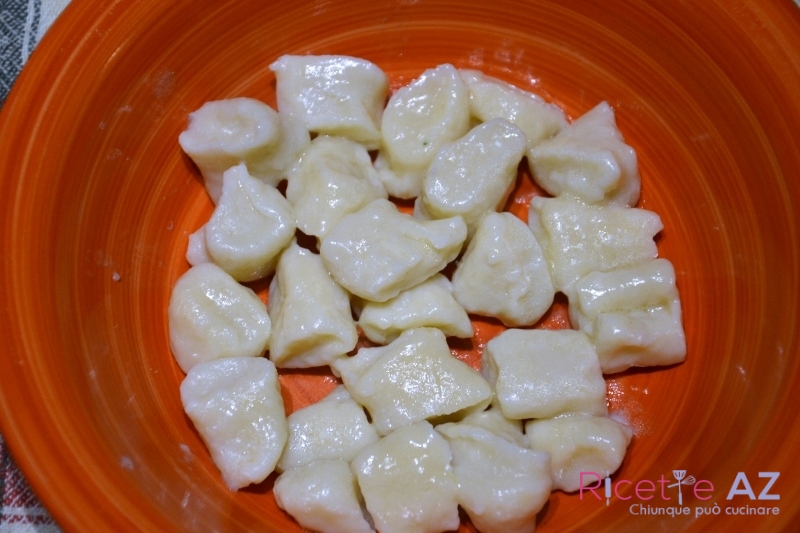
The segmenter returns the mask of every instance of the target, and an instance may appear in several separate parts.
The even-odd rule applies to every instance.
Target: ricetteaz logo
[[[773,486],[780,476],[780,472],[758,472],[758,478],[767,480],[754,485],[761,490],[757,496],[748,476],[743,472],[738,472],[727,493],[724,508],[715,502],[711,505],[684,506],[684,494],[689,498],[706,503],[714,497],[715,485],[709,480],[696,478],[685,470],[672,470],[672,478],[666,478],[663,473],[657,480],[642,479],[635,482],[627,479],[612,480],[608,472],[603,476],[596,472],[580,472],[580,483],[579,496],[581,500],[588,499],[605,500],[606,506],[610,505],[611,500],[631,501],[629,510],[632,515],[666,515],[672,517],[691,514],[693,509],[696,518],[705,515],[777,515],[780,511],[779,507],[773,505],[736,505],[741,502],[741,497],[746,497],[751,501],[779,501],[781,496],[773,491]]]

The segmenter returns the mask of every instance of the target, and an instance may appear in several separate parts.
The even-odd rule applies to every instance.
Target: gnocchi
[[[653,238],[663,227],[660,217],[655,213],[644,209],[615,206],[590,206],[574,199],[534,197],[530,205],[528,224],[542,247],[547,260],[556,290],[565,293],[572,302],[575,298],[574,286],[578,279],[593,271],[604,271],[630,266],[656,258],[658,252]]]
[[[406,331],[386,347],[363,348],[353,357],[336,361],[333,365],[354,398],[368,410],[379,433],[385,435],[400,427],[424,420],[458,419],[473,411],[481,411],[489,405],[492,393],[490,386],[480,374],[466,364],[452,356],[442,331],[432,328],[419,328]]]
[[[452,463],[453,471],[458,482],[458,502],[464,509],[477,529],[483,533],[534,532],[536,523],[536,515],[548,500],[552,486],[549,452],[536,451],[508,440],[486,429],[464,421],[439,425],[436,429],[448,442],[453,456]]]
[[[455,141],[467,133],[470,127],[469,90],[456,69],[451,64],[444,64],[432,69],[428,69],[411,83],[395,92],[390,98],[385,109],[381,129],[381,153],[375,162],[389,195],[401,198],[413,198],[419,195],[422,181],[429,166],[440,148],[447,143]]]
[[[516,125],[525,135],[527,148],[530,149],[562,131],[568,124],[565,114],[557,105],[549,103],[537,95],[486,75],[476,70],[463,69],[459,72],[469,88],[470,109],[472,116],[482,122],[487,122],[496,118],[502,118]]]
[[[185,411],[194,424],[206,444],[228,487],[235,489],[263,481],[273,470],[281,455],[288,436],[287,424],[275,366],[266,358],[235,357],[200,363],[191,368],[180,386],[181,400]]]
[[[528,228],[523,222],[510,213],[490,213],[483,218],[453,274],[454,297],[470,313],[499,318],[505,325],[516,327],[535,324],[553,304],[555,291],[546,261],[541,247]]]
[[[654,239],[663,226],[657,213],[635,208],[641,187],[635,150],[623,140],[610,105],[603,102],[571,123],[559,107],[494,77],[446,64],[430,69],[389,96],[388,76],[370,61],[346,56],[284,56],[272,63],[279,112],[256,100],[243,98],[210,102],[193,113],[178,143],[196,163],[215,208],[209,220],[189,236],[186,258],[191,267],[175,284],[168,309],[170,346],[186,377],[181,384],[181,401],[227,485],[235,490],[279,473],[272,489],[277,504],[305,528],[323,532],[445,531],[459,527],[459,505],[480,532],[531,531],[552,490],[578,491],[581,471],[612,472],[621,467],[633,429],[609,416],[604,375],[634,366],[668,365],[685,360],[686,345],[674,267],[659,255]],[[283,368],[313,368],[340,382],[325,398],[286,415],[278,377]],[[555,198],[533,195],[526,222],[504,210],[525,157],[534,181]],[[572,330],[514,329],[538,325],[559,292],[566,294]],[[473,326],[469,314],[499,319],[505,330],[482,344],[486,334]],[[456,357],[459,345],[478,345],[480,373]],[[261,279],[268,288],[267,306],[245,283]]]
[[[567,413],[584,413],[603,416],[607,414],[606,389],[596,351],[584,333],[570,330],[529,330],[509,329],[488,342],[484,348],[482,360],[482,371],[492,385],[499,406],[505,416],[514,419],[548,418]]]
[[[170,345],[173,355],[183,371],[187,372],[198,363],[227,357],[260,356],[266,351],[272,330],[272,323],[265,306],[253,291],[239,284],[228,274],[211,262],[192,267],[177,280],[171,295],[168,310],[168,325]]]
[[[222,189],[224,171],[243,162],[256,176],[275,186],[281,174],[310,140],[307,133],[298,134],[293,123],[282,118],[270,106],[251,98],[234,98],[209,102],[189,115],[189,127],[179,135],[179,142],[184,152],[192,158],[203,176],[206,189],[214,203],[218,202]]]
[[[325,236],[320,247],[320,255],[331,276],[349,292],[366,300],[383,302],[424,281],[457,257],[467,236],[467,228],[462,218],[458,216],[440,220],[420,221],[398,211],[394,204],[384,199],[377,199],[355,213],[346,216]]]
[[[441,148],[432,162],[424,179],[421,193],[416,202],[419,213],[434,219],[461,216],[467,224],[470,235],[474,234],[476,227],[485,214],[502,209],[516,181],[518,165],[523,156],[526,142],[524,134],[517,127],[505,120],[497,118],[477,126],[460,139]]]
[[[225,171],[221,196],[211,217],[203,228],[206,252],[212,261],[239,281],[253,281],[269,275],[274,271],[279,253],[295,235],[295,223],[289,203],[276,189],[250,176],[245,165],[241,164]]]
[[[634,366],[651,366],[675,364],[684,360],[686,353],[686,343],[681,321],[681,306],[676,286],[674,269],[668,260],[660,258],[636,266],[605,272],[592,272],[581,278],[576,285],[576,300],[570,308],[570,315],[574,324],[592,338],[604,373],[620,372]]]
[[[288,440],[276,468],[280,472],[304,466],[322,460],[342,460],[349,464],[358,452],[367,445],[377,441],[379,437],[372,424],[368,421],[363,408],[350,395],[346,388],[341,385],[321,401],[298,410],[287,417],[288,429]]]
[[[415,531],[425,533],[432,533],[455,530],[459,524],[457,493],[459,486],[451,465],[452,455],[447,442],[426,420],[400,428],[363,449],[351,464],[366,503],[367,508],[373,519],[377,530],[386,533]]]
[[[608,417],[577,415],[571,415],[551,419],[533,420],[526,423],[525,431],[532,449],[549,453],[551,461],[551,473],[554,487],[570,493],[581,488],[581,472],[615,472],[621,465],[627,448],[632,438],[632,431],[630,427]],[[589,478],[586,483],[597,482],[596,478]]]
[[[276,479],[273,490],[277,506],[291,514],[302,527],[322,533],[370,533],[374,531],[364,517],[362,498],[354,475],[348,462],[343,460],[320,460],[304,466],[285,471]]]
[[[309,235],[321,238],[344,216],[357,211],[375,199],[387,198],[387,194],[372,163],[369,154],[364,146],[343,137],[320,136],[314,139],[297,164],[289,171],[286,197],[292,206],[298,229]]]
[[[303,368],[330,364],[354,348],[359,337],[351,314],[348,294],[330,277],[318,255],[293,243],[280,257],[277,270],[269,286],[268,311],[273,320],[273,328],[269,346],[269,357],[279,368]]]
[[[421,283],[400,293],[395,297],[383,302],[364,302],[361,308],[358,325],[368,339],[378,344],[390,344],[405,330],[421,327],[437,327],[447,336],[466,338],[472,337],[473,333],[472,325],[467,313],[454,297],[452,284],[442,273],[437,273]]]
[[[343,136],[363,144],[371,150],[379,147],[381,136],[380,130],[384,104],[388,91],[388,78],[379,67],[363,59],[346,56],[322,55],[318,56],[302,55],[284,55],[269,66],[277,78],[277,99],[279,111],[299,120],[308,131],[320,134]]]
[[[535,181],[549,193],[555,196],[563,195],[576,198],[590,204],[609,204],[633,207],[639,199],[640,185],[636,152],[625,143],[616,125],[614,112],[607,102],[603,102],[561,130],[556,136],[530,148],[527,159]]]

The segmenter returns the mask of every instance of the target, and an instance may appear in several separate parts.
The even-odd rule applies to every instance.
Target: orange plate
[[[267,66],[283,53],[329,53],[362,56],[380,65],[398,86],[439,62],[480,69],[546,96],[575,118],[605,98],[616,108],[620,129],[639,154],[644,193],[641,205],[661,214],[666,227],[658,242],[661,253],[676,265],[690,355],[684,364],[665,369],[634,371],[609,379],[610,407],[627,415],[637,432],[630,453],[614,479],[620,494],[607,505],[593,497],[555,493],[537,521],[541,532],[590,528],[594,531],[795,531],[799,522],[800,430],[797,425],[800,222],[795,204],[800,198],[800,9],[791,0],[603,0],[394,0],[322,0],[287,2],[256,0],[74,0],[32,56],[2,112],[0,134],[0,210],[2,255],[0,285],[0,411],[4,438],[32,486],[64,529],[78,531],[300,530],[269,495],[272,480],[235,494],[226,489],[181,407],[177,388],[182,376],[168,349],[165,313],[172,283],[188,267],[183,257],[188,235],[207,218],[211,207],[192,166],[176,145],[189,113],[207,100],[244,95],[274,103],[274,79]],[[682,490],[689,515],[667,516],[643,512],[677,505],[675,489],[643,501],[626,482],[671,478],[675,468],[715,486],[699,500],[689,487]],[[290,410],[321,397],[334,383],[325,373],[295,372],[283,378]],[[758,472],[781,472],[771,491],[781,500],[725,499],[739,471],[745,473],[757,497],[768,480]],[[779,515],[728,515],[750,508],[779,508]],[[694,515],[716,502],[720,515]]]

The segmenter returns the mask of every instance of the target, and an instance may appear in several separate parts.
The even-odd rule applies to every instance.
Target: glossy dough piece
[[[560,489],[566,492],[573,492],[581,487],[581,472],[593,472],[600,476],[584,475],[583,486],[595,484],[608,473],[613,474],[621,465],[633,434],[631,428],[611,418],[576,415],[572,415],[551,419],[529,421],[525,426],[531,449],[549,452],[551,459],[551,465],[554,489]]]
[[[483,218],[458,265],[453,275],[454,294],[457,301],[470,313],[499,318],[505,325],[515,327],[535,324],[552,305],[555,293],[554,287],[542,249],[529,229],[523,222],[510,213],[490,213]]]
[[[439,329],[447,336],[466,338],[472,337],[473,329],[468,314],[453,296],[453,285],[444,275],[437,273],[421,283],[384,302],[373,302],[365,301],[360,314],[358,324],[366,337],[373,342],[384,345],[393,341],[405,330],[421,327],[434,327]]]
[[[294,117],[284,113],[279,113],[281,129],[280,143],[270,152],[268,156],[248,163],[248,170],[255,177],[267,184],[276,187],[285,178],[292,167],[299,159],[311,140],[310,135],[301,121]]]
[[[558,133],[569,124],[562,109],[556,105],[547,102],[536,94],[521,89],[476,70],[463,69],[459,72],[469,88],[471,115],[483,123],[495,118],[502,118],[516,125],[525,135],[528,149],[533,147]]]
[[[442,332],[433,328],[420,328],[405,331],[397,340],[384,347],[360,349],[355,356],[337,361],[333,365],[342,377],[345,385],[357,402],[366,407],[378,432],[384,435],[400,427],[424,420],[451,418],[457,420],[472,411],[481,411],[489,405],[492,392],[490,386],[479,373],[452,355]]]
[[[324,55],[284,55],[269,66],[276,76],[278,110],[301,121],[309,131],[321,134],[343,136],[363,144],[370,149],[379,148],[381,135],[380,131],[383,108],[388,92],[388,79],[381,69],[367,60],[346,56]]]
[[[485,345],[482,360],[482,372],[493,386],[499,406],[506,417],[514,419],[547,418],[567,413],[585,413],[595,415],[607,415],[606,385],[601,372],[597,355],[587,336],[583,333],[570,330],[518,330],[512,329],[504,332],[491,340]]]
[[[391,96],[385,109],[381,129],[382,140],[381,153],[375,164],[381,171],[381,177],[389,194],[399,198],[413,198],[419,195],[421,183],[433,158],[443,145],[460,138],[468,132],[470,124],[469,101],[469,90],[456,69],[448,63],[425,71],[414,81],[398,90]]]
[[[374,531],[363,515],[361,497],[354,474],[348,462],[340,460],[321,460],[308,465],[286,471],[276,479],[273,490],[277,505],[291,515],[303,528],[322,533],[369,533]]]
[[[190,370],[180,387],[181,399],[186,413],[194,424],[207,446],[228,487],[234,490],[263,481],[273,470],[282,452],[288,434],[284,407],[275,366],[265,358],[242,358],[236,357],[201,363]]]
[[[548,453],[531,450],[499,436],[484,428],[464,422],[437,425],[436,430],[446,438],[451,447],[453,471],[459,483],[458,500],[480,533],[533,533],[536,525],[536,515],[549,499],[552,484],[550,472],[550,458]]]
[[[188,128],[178,136],[181,147],[194,161],[204,178],[206,188],[213,202],[217,202],[221,193],[223,173],[229,168],[241,164],[246,164],[251,174],[274,186],[288,167],[297,158],[309,141],[308,132],[298,133],[291,122],[287,121],[266,104],[251,98],[233,98],[209,102],[189,115]]]
[[[365,449],[353,460],[351,466],[356,475],[368,510],[373,518],[376,529],[382,533],[400,533],[405,532],[436,533],[458,529],[459,523],[457,495],[458,484],[450,464],[452,457],[449,445],[428,422],[424,421],[398,429]]]
[[[632,366],[649,366],[674,364],[684,360],[686,353],[686,342],[681,319],[681,306],[672,264],[667,259],[656,259],[636,266],[604,272],[593,272],[580,279],[575,286],[576,300],[570,307],[570,315],[573,325],[587,333],[596,347],[603,372],[610,373],[623,371]]]
[[[326,365],[344,356],[356,346],[358,335],[351,313],[348,293],[329,276],[319,256],[293,243],[280,257],[276,273],[269,287],[268,309],[273,322],[269,358],[280,368],[302,368]]]
[[[467,234],[466,225],[461,217],[430,221],[420,221],[399,212],[393,203],[379,198],[357,212],[346,216],[325,236],[320,247],[320,254],[325,265],[333,278],[350,292],[366,300],[383,302],[424,281],[458,256]]]
[[[292,205],[298,228],[305,234],[321,238],[344,216],[358,210],[377,198],[387,198],[387,194],[373,165],[369,154],[363,145],[342,137],[318,136],[304,153],[300,161],[289,173],[286,197]]]
[[[655,212],[642,209],[613,206],[589,206],[578,201],[565,198],[534,197],[530,205],[528,224],[545,253],[556,290],[564,292],[571,302],[575,300],[574,283],[583,276],[593,271],[604,271],[630,266],[656,258],[658,252],[653,237],[664,228],[660,218]]]
[[[273,272],[279,254],[295,235],[295,221],[290,204],[277,189],[250,176],[244,164],[229,168],[224,174],[222,193],[218,203],[204,229],[206,251],[214,262],[238,281],[247,282],[265,277]]]
[[[521,130],[506,120],[497,118],[477,126],[457,141],[442,146],[433,160],[423,181],[421,195],[418,199],[423,213],[432,218],[444,218],[461,215],[468,226],[469,235],[473,234],[483,216],[490,212],[502,210],[516,180],[518,166],[525,152],[526,140]]]
[[[636,153],[624,140],[617,127],[613,109],[604,101],[563,129],[558,135],[531,148],[528,153],[528,162],[535,181],[549,193],[555,196],[563,195],[576,198],[590,204],[611,204],[623,206],[634,206],[638,201],[641,187]]]
[[[206,263],[212,263],[213,259],[209,256],[205,240],[205,225],[203,225],[194,232],[189,235],[186,256],[187,261],[191,266],[195,266]]]
[[[463,424],[468,424],[485,429],[496,435],[501,437],[508,441],[523,447],[527,447],[528,443],[524,433],[524,426],[522,421],[505,417],[499,408],[494,406],[488,410],[471,413],[462,420]]]
[[[316,461],[340,459],[349,463],[363,447],[378,440],[379,436],[367,419],[364,408],[351,398],[344,387],[340,385],[334,392],[332,397],[326,397],[321,401],[298,410],[289,415],[287,419],[289,434],[287,443],[277,467],[278,472],[307,465]]]
[[[173,355],[183,371],[188,372],[196,363],[229,357],[255,357],[263,354],[267,347],[271,332],[271,321],[264,304],[253,291],[239,284],[229,275],[214,264],[206,263],[191,268],[179,278],[173,288],[168,309],[168,325],[170,345]]]

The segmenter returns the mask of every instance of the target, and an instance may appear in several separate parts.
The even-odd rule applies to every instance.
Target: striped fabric
[[[68,5],[69,0],[0,0],[0,107],[5,100],[17,76],[36,45],[58,15]]]

